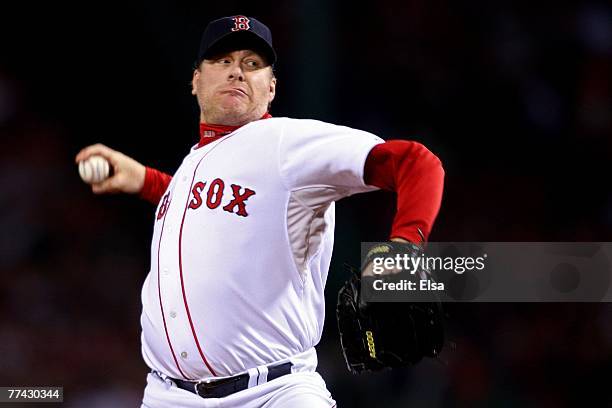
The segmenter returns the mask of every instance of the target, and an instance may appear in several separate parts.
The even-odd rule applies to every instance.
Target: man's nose
[[[233,80],[244,81],[244,74],[243,72],[239,61],[236,61],[231,65],[229,73],[229,79]]]

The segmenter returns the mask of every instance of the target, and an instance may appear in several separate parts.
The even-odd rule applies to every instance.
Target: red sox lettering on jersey
[[[160,202],[159,208],[157,212],[157,216],[156,218],[157,220],[161,220],[165,214],[167,210],[169,203],[169,193],[166,193]]]
[[[256,192],[248,188],[244,188],[236,184],[230,184],[232,197],[228,204],[222,207],[223,210],[244,217],[248,216],[246,209],[246,201]],[[225,182],[219,178],[215,178],[210,184],[206,193],[206,206],[210,209],[215,209],[221,205],[225,192]],[[201,206],[203,202],[201,194],[206,187],[206,181],[197,181],[192,188],[192,198],[189,204],[190,209],[197,209]]]

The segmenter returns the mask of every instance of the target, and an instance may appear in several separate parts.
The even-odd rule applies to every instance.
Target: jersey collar
[[[236,130],[242,126],[233,126],[221,125],[209,124],[202,122],[200,125],[200,140],[196,148],[199,148],[230,133]],[[272,117],[267,111],[260,119],[267,119]]]

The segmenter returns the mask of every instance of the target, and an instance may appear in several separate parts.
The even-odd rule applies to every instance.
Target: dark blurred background
[[[245,14],[259,18],[271,27],[279,56],[277,97],[272,108],[272,115],[319,119],[370,131],[386,139],[420,140],[442,159],[446,172],[445,196],[431,241],[610,241],[612,230],[612,196],[607,173],[612,155],[612,4],[607,2],[409,0],[360,3],[344,1],[221,2],[109,0],[105,2],[4,4],[0,27],[0,209],[0,385],[64,385],[66,407],[139,407],[147,369],[140,355],[140,287],[149,269],[149,250],[154,207],[132,196],[94,196],[80,180],[72,158],[85,145],[100,141],[154,167],[173,173],[198,137],[198,110],[189,85],[200,36],[207,21],[224,15]],[[358,262],[360,241],[386,240],[393,214],[394,195],[380,192],[350,197],[338,203],[335,256],[327,287],[328,317],[319,350],[320,370],[340,407],[426,407],[483,406],[561,407],[597,404],[610,406],[609,383],[612,376],[612,306],[608,304],[462,304],[451,307],[450,334],[457,348],[445,350],[444,363],[427,360],[414,368],[376,375],[351,376],[345,368],[339,345],[334,310],[336,292],[343,281],[342,262]]]

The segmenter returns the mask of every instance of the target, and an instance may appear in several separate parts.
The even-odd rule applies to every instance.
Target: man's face
[[[204,123],[239,126],[261,118],[267,110],[269,104],[275,96],[276,79],[273,74],[272,69],[261,55],[251,50],[239,50],[219,54],[209,59],[205,59],[194,72],[192,82],[192,94],[197,96],[201,112],[200,118]]]

